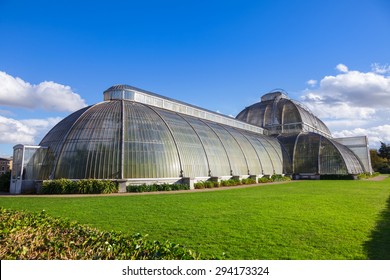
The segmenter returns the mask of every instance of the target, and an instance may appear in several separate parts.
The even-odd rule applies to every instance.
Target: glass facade
[[[368,145],[368,141],[367,136],[356,136],[356,137],[334,138],[333,140],[345,146],[351,150],[357,156],[364,168],[365,172],[372,172],[372,169],[370,155]]]
[[[357,156],[351,150],[337,142],[324,136],[314,133],[300,133],[295,135],[283,136],[279,136],[278,139],[286,149],[288,156],[292,163],[291,174],[359,174],[365,172]]]
[[[264,135],[176,112],[136,102],[113,98],[107,101],[82,109],[62,121],[47,134],[39,145],[48,147],[48,155],[45,162],[45,166],[40,173],[40,179],[55,178],[65,178],[80,179],[85,178],[110,179],[200,177],[255,175],[283,173],[283,159],[281,146],[277,140]]]
[[[124,107],[123,124],[124,135],[123,144],[123,171],[122,178],[162,178],[179,177],[181,170],[181,166],[175,141],[171,132],[160,115],[150,108],[144,105],[132,102],[122,101]]]
[[[17,180],[38,180],[62,178],[79,179],[89,178],[102,179],[172,179],[184,177],[196,178],[284,174],[358,174],[371,169],[365,162],[370,159],[367,150],[367,142],[360,138],[346,140],[331,138],[329,128],[306,108],[279,91],[263,96],[262,101],[247,108],[237,115],[237,120],[184,103],[127,86],[115,86],[104,92],[105,101],[79,110],[70,115],[57,124],[42,140],[37,149],[31,151],[22,145],[15,146],[12,179]]]

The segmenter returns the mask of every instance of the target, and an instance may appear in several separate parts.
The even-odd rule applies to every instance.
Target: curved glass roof
[[[209,120],[215,122],[231,126],[242,129],[259,133],[267,134],[264,128],[253,125],[222,114],[221,114],[202,108],[183,102],[156,94],[151,92],[127,85],[115,85],[104,91],[104,101],[117,100],[125,100],[134,101],[148,105],[165,109],[187,115]]]
[[[47,146],[52,156],[46,162],[47,169],[45,174],[53,178],[66,178],[79,179],[83,178],[118,179],[141,178],[160,178],[197,177],[274,174],[283,174],[283,168],[281,147],[277,139],[253,132],[168,110],[132,101],[115,99],[107,101],[79,110],[59,123],[45,136],[39,145]]]
[[[285,148],[289,158],[292,163],[292,168],[291,173],[298,174],[359,174],[365,171],[356,155],[349,149],[338,142],[316,133],[306,133],[303,132],[295,135],[282,135],[278,137],[279,140]]]
[[[242,121],[250,123],[254,125],[262,127],[269,130],[269,134],[296,133],[303,131],[304,132],[315,132],[328,137],[332,137],[330,131],[324,123],[318,118],[307,108],[299,102],[289,99],[286,93],[285,93],[279,91],[266,94],[261,98],[261,102],[256,103],[246,108],[238,114],[236,118]]]

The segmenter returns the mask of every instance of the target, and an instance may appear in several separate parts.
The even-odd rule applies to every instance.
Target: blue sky
[[[390,0],[333,0],[289,1],[285,0],[261,1],[198,1],[121,1],[117,0],[105,1],[23,1],[0,0],[0,156],[12,156],[12,146],[18,143],[38,144],[47,131],[61,119],[81,107],[102,101],[104,90],[115,84],[127,84],[229,115],[235,116],[244,108],[258,101],[262,95],[276,88],[281,88],[288,92],[290,97],[304,103],[328,125],[334,136],[369,135],[370,147],[378,147],[379,141],[390,142]]]

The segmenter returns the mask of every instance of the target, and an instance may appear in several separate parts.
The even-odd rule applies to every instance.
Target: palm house
[[[324,174],[358,174],[371,171],[367,137],[333,138],[325,124],[300,103],[289,99],[286,93],[281,90],[274,91],[263,96],[260,102],[247,107],[234,118],[214,112],[127,85],[116,85],[104,91],[104,101],[77,111],[65,118],[49,131],[37,146],[19,145],[14,146],[13,168],[10,189],[11,193],[20,193],[33,190],[41,180],[65,178],[74,179],[109,179],[119,182],[120,191],[125,191],[126,186],[131,184],[172,183],[180,182],[192,185],[198,181],[269,176],[274,174],[289,175],[295,178],[317,178]]]

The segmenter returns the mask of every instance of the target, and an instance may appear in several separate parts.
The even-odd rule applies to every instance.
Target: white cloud
[[[318,102],[312,99],[308,102],[306,102],[310,99],[305,98],[305,103],[314,113],[317,116],[321,119],[344,119],[361,120],[372,119],[377,111],[373,108],[367,107],[357,107],[350,104],[346,102],[328,103],[326,101],[322,101]]]
[[[13,143],[34,144],[34,137],[35,131],[31,128],[16,120],[7,118],[0,116],[0,133],[2,136],[0,139],[0,143],[5,144]]]
[[[342,130],[334,133],[333,135],[336,137],[344,137],[359,136],[364,135],[368,136],[369,142],[370,147],[378,147],[380,146],[380,142],[390,143],[390,125],[385,124],[387,125],[375,126],[377,127],[363,128],[355,128],[351,130]]]
[[[335,68],[341,72],[334,76],[326,76],[321,79],[317,87],[304,90],[301,99],[314,113],[328,125],[334,136],[339,137],[345,136],[368,135],[370,143],[378,146],[380,141],[390,142],[390,77],[385,75],[390,69],[387,65],[383,66],[376,64],[372,64],[372,71],[368,72],[352,71],[344,64],[338,64]]]
[[[346,65],[342,64],[338,64],[336,67],[337,70],[344,73],[348,72],[348,67]]]
[[[4,72],[0,71],[0,104],[5,106],[43,109],[49,111],[67,111],[72,112],[86,106],[85,101],[68,86],[59,84],[51,81],[46,81],[42,82],[37,85],[32,85],[18,77],[14,77]]]
[[[0,144],[13,144],[11,145],[20,144],[38,144],[39,140],[42,138],[45,133],[61,120],[61,118],[35,119],[21,120],[17,120],[0,116]]]
[[[0,109],[0,115],[8,115],[9,116],[14,115],[11,111],[5,110]]]
[[[371,66],[373,72],[380,74],[385,74],[390,73],[390,65],[387,64],[383,65],[382,65],[378,63],[373,63]]]
[[[312,87],[317,85],[318,81],[316,80],[311,79],[306,82],[309,86],[311,86]]]

